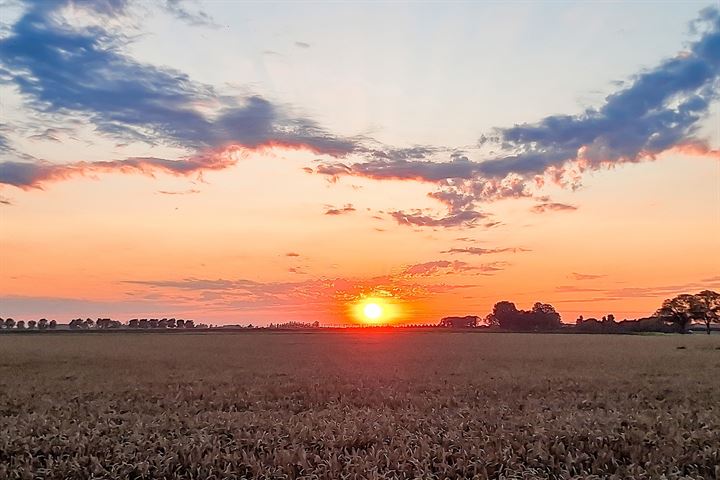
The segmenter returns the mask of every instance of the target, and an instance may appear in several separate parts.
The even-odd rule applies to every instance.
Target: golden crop
[[[487,334],[401,331],[392,332],[185,334],[86,334],[0,335],[0,479],[176,478],[295,478],[318,479],[410,478],[554,478],[641,479],[720,478],[720,336],[643,336]]]

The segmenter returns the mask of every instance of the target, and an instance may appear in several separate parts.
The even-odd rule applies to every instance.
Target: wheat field
[[[165,478],[304,478],[308,479],[423,478],[636,478],[720,478],[720,337],[700,335],[634,336],[453,333],[429,331],[303,333],[254,332],[233,334],[30,334],[0,335],[0,479]]]

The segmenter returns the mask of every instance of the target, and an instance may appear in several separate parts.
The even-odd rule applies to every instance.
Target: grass
[[[349,333],[151,334],[0,335],[0,478],[525,478],[720,478],[720,338],[712,336],[627,336],[510,334],[476,335],[446,332],[358,332]]]

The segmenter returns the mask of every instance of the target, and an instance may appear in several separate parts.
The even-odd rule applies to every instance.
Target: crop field
[[[668,478],[720,478],[720,336],[691,335],[626,336],[347,331],[332,333],[143,334],[111,333],[36,334],[0,335],[0,479],[162,478],[302,478],[313,479],[370,478]]]

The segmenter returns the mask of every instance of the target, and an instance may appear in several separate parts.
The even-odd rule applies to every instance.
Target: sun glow
[[[364,316],[369,319],[374,321],[378,319],[382,316],[383,310],[381,306],[376,303],[367,303],[364,307],[363,312]]]
[[[400,304],[397,299],[389,296],[362,297],[348,305],[350,316],[360,323],[370,325],[383,325],[395,323],[399,320],[401,311]]]

